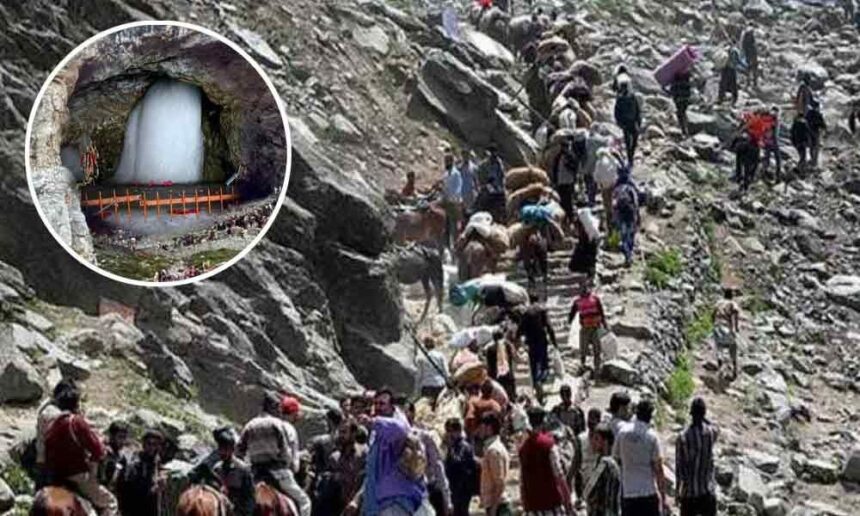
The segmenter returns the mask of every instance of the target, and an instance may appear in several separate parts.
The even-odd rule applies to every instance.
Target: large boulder
[[[828,280],[824,286],[824,291],[831,300],[839,304],[852,308],[856,310],[860,310],[860,276],[837,275]]]
[[[537,150],[535,141],[499,108],[502,104],[511,101],[509,97],[486,81],[448,52],[434,49],[429,52],[421,66],[410,106],[411,116],[419,116],[427,110],[443,125],[473,146],[484,147],[494,144],[498,147],[501,156],[509,166],[521,166],[533,161]]]
[[[602,377],[608,380],[627,386],[635,386],[639,380],[639,374],[637,370],[627,362],[621,359],[615,359],[604,363],[601,370]]]
[[[24,357],[16,353],[12,353],[11,356],[0,356],[0,404],[9,403],[33,403],[39,401],[44,393],[44,388],[41,382],[39,373],[35,369]]]

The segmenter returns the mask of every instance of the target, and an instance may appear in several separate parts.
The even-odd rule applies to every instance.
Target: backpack
[[[424,447],[418,435],[414,433],[410,433],[405,440],[403,449],[398,460],[398,465],[401,471],[410,479],[416,481],[424,477],[426,469],[426,455]]]
[[[615,207],[618,212],[623,218],[628,219],[635,217],[639,209],[639,195],[635,186],[629,183],[622,183],[616,187],[614,194],[615,200]]]

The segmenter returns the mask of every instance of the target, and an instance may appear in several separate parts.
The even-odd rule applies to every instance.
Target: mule
[[[29,513],[32,516],[88,516],[96,514],[91,507],[72,491],[63,487],[55,486],[49,486],[40,490],[35,497]]]
[[[441,251],[446,246],[446,214],[444,209],[438,201],[433,201],[427,207],[403,211],[397,215],[393,234],[395,242],[402,245],[409,242],[430,243]]]
[[[458,280],[462,282],[479,277],[490,271],[495,272],[497,259],[496,254],[480,241],[474,240],[470,240],[463,248],[458,257]]]
[[[444,285],[444,273],[441,251],[425,245],[412,245],[407,247],[396,248],[394,252],[394,267],[399,282],[403,284],[413,284],[420,281],[423,287],[425,295],[425,302],[420,321],[424,320],[429,310],[431,301],[435,296],[438,311],[441,312],[443,307]]]
[[[541,231],[533,231],[527,238],[521,247],[519,256],[522,261],[528,280],[528,288],[531,292],[536,286],[537,278],[542,277],[544,293],[543,299],[546,299],[548,290],[548,274],[549,270],[548,259],[548,242]]]
[[[265,482],[258,482],[255,487],[255,503],[254,516],[299,516],[299,512],[294,502],[287,496]]]
[[[227,516],[230,512],[228,508],[228,503],[225,497],[209,486],[195,485],[183,492],[178,502],[176,512],[177,516]]]

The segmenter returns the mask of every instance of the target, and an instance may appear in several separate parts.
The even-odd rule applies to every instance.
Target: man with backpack
[[[746,70],[746,66],[741,57],[737,48],[731,47],[728,52],[728,56],[725,64],[721,70],[718,97],[718,103],[722,103],[724,98],[727,93],[731,95],[732,99],[732,105],[737,103],[739,93],[738,78],[738,73]]]
[[[819,164],[819,158],[822,133],[826,131],[826,124],[820,109],[820,105],[817,99],[812,99],[808,110],[805,116],[809,128],[810,136],[810,159],[813,169],[817,169]]]
[[[739,182],[742,191],[746,192],[754,179],[755,173],[760,160],[760,150],[752,134],[745,127],[738,136],[732,141],[732,148],[735,153],[735,175],[734,179]]]
[[[84,416],[80,414],[80,392],[75,385],[67,385],[57,393],[55,404],[61,412],[51,421],[44,434],[44,451],[45,465],[51,476],[51,484],[57,485],[70,484],[79,493],[91,502],[101,516],[112,516],[117,514],[118,508],[117,500],[107,488],[99,484],[96,471],[97,465],[106,455],[106,450],[99,436]]]
[[[635,153],[637,146],[642,120],[641,108],[638,99],[632,90],[631,83],[628,76],[620,76],[618,83],[618,93],[616,97],[614,113],[616,122],[623,131],[627,158],[629,165],[633,166]]]
[[[639,192],[632,180],[630,168],[622,165],[618,170],[618,179],[613,192],[614,220],[621,237],[621,245],[625,258],[625,266],[629,268],[632,264],[636,233],[640,222],[639,205]]]

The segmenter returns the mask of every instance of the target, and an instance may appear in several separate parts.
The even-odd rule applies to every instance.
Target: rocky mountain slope
[[[342,391],[385,381],[397,387],[409,387],[412,349],[402,330],[404,315],[400,289],[381,254],[390,244],[390,219],[379,193],[414,169],[424,182],[434,176],[442,143],[463,140],[479,146],[494,140],[511,163],[527,160],[535,144],[528,132],[528,95],[520,88],[523,68],[491,41],[470,35],[457,45],[441,36],[437,2],[325,1],[256,2],[100,0],[25,7],[9,1],[2,4],[0,163],[7,172],[0,177],[0,296],[0,404],[0,451],[32,428],[33,404],[60,373],[90,378],[85,384],[102,422],[117,413],[167,416],[175,431],[194,432],[212,423],[211,414],[241,420],[251,414],[263,389],[288,389],[317,409]],[[603,254],[599,274],[616,331],[623,336],[615,383],[591,394],[586,403],[605,407],[605,397],[620,384],[662,395],[661,426],[667,451],[692,392],[706,396],[724,433],[718,464],[722,510],[727,514],[856,514],[860,394],[857,215],[860,149],[845,127],[847,100],[860,92],[859,35],[839,20],[838,13],[795,1],[543,2],[571,19],[578,55],[604,74],[597,92],[598,119],[612,122],[609,76],[617,64],[626,63],[645,102],[646,124],[636,176],[652,193],[637,266],[622,272],[616,254]],[[155,291],[115,285],[85,270],[55,244],[32,208],[24,179],[23,130],[36,92],[54,64],[88,35],[121,22],[148,18],[178,19],[208,26],[247,46],[273,78],[292,118],[293,165],[287,201],[266,240],[230,271],[195,286]],[[732,157],[722,148],[740,111],[757,105],[790,104],[798,67],[813,70],[830,127],[820,172],[772,187],[760,183],[742,197],[728,181]],[[746,20],[757,22],[765,77],[759,90],[746,90],[735,108],[714,105],[715,60],[728,41],[735,41]],[[696,43],[705,53],[698,72],[708,80],[690,111],[695,137],[683,140],[675,127],[671,104],[649,73],[682,42]],[[730,383],[720,375],[707,344],[708,314],[725,279],[740,284],[744,314],[741,377]],[[93,317],[110,299],[136,309],[133,324],[115,316]],[[789,169],[795,159],[783,141]]]

